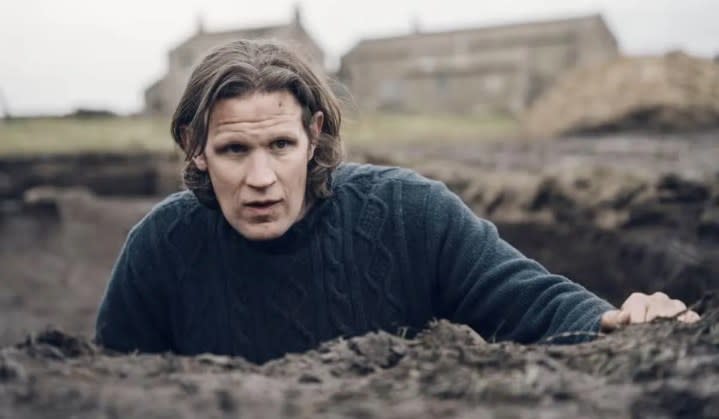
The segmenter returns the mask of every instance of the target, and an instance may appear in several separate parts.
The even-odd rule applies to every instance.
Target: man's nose
[[[273,185],[277,179],[276,175],[269,157],[264,153],[258,152],[252,154],[249,158],[247,175],[246,180],[246,184],[251,187],[259,189],[267,188]]]

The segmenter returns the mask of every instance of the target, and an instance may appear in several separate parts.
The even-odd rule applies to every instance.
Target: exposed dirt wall
[[[21,156],[0,158],[0,200],[21,199],[26,190],[39,186],[72,187],[84,187],[99,195],[128,196],[165,194],[177,189],[180,184],[180,163],[175,155],[156,153],[105,153],[88,153],[86,154],[69,154]]]

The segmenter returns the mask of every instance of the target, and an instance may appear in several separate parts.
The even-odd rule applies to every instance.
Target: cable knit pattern
[[[333,329],[333,334],[340,335],[347,335],[351,334],[354,318],[349,288],[341,260],[342,248],[343,241],[341,231],[331,218],[326,218],[323,223],[325,236],[321,241],[324,245],[323,252],[325,268],[323,274],[325,288],[328,292],[330,314],[329,319]],[[331,201],[331,214],[339,215],[339,209],[336,201]]]
[[[579,341],[598,329],[600,314],[613,307],[568,279],[550,273],[499,238],[493,224],[478,218],[441,183],[428,180],[409,170],[362,165],[344,164],[333,173],[332,197],[318,202],[280,238],[264,242],[248,242],[229,225],[219,211],[203,207],[190,191],[174,194],[158,205],[131,231],[116,264],[98,314],[96,333],[98,342],[117,351],[172,352],[189,355],[207,352],[242,356],[253,362],[264,362],[290,352],[306,351],[323,341],[340,336],[348,337],[379,328],[393,333],[403,326],[414,332],[436,317],[467,323],[488,339],[535,342],[568,332],[579,332],[565,341]]]
[[[316,338],[314,334],[307,329],[306,325],[302,322],[301,310],[306,302],[307,293],[306,286],[300,280],[295,273],[290,271],[285,274],[286,280],[279,280],[275,281],[270,292],[269,307],[271,314],[280,320],[280,326],[276,332],[280,340],[289,339],[292,333],[296,333],[301,342],[301,346],[308,346],[315,342]]]
[[[388,270],[388,266],[386,254],[386,248],[382,249],[379,243],[379,235],[387,216],[387,206],[375,196],[370,195],[364,202],[356,230],[358,237],[366,241],[367,250],[362,251],[369,253],[367,263],[360,265],[360,269],[364,270],[367,288],[370,290],[368,302],[373,307],[367,307],[375,313],[370,320],[370,328],[375,329],[381,329],[385,314],[385,306],[384,301],[386,296],[384,286],[384,277]]]
[[[376,244],[379,256],[384,259],[387,266],[384,272],[380,271],[376,272],[377,278],[384,280],[384,293],[389,304],[390,314],[390,322],[392,319],[405,318],[404,307],[398,292],[394,289],[403,282],[387,280],[392,276],[396,275],[407,278],[406,273],[395,272],[395,266],[391,251],[387,246],[385,240],[377,240]],[[402,202],[402,184],[399,182],[392,182],[393,202]],[[406,243],[406,240],[403,228],[397,228],[392,231],[393,240],[399,243]],[[405,265],[411,261],[404,246],[397,247],[398,255],[397,260],[405,263]],[[403,208],[400,204],[394,213],[394,225],[399,226],[403,226]],[[405,325],[395,323],[389,325],[398,328]]]

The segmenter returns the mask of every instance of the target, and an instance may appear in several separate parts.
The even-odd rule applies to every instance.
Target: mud
[[[469,328],[438,321],[412,341],[384,333],[331,342],[302,355],[293,354],[258,367],[236,358],[203,354],[193,358],[164,355],[111,356],[82,339],[54,330],[43,332],[18,345],[0,349],[0,415],[17,418],[72,417],[275,417],[432,418],[436,417],[471,418],[647,417],[680,418],[719,417],[719,308],[714,299],[708,299],[703,321],[689,326],[667,321],[632,327],[586,344],[571,346],[538,345],[524,346],[508,343],[486,343]]]

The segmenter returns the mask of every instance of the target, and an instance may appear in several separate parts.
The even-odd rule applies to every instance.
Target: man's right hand
[[[701,318],[696,312],[687,309],[686,304],[679,300],[671,298],[662,292],[657,292],[651,295],[640,293],[632,293],[623,304],[620,310],[611,310],[604,313],[601,319],[601,332],[610,332],[629,324],[635,324],[649,322],[656,318],[675,318],[679,321],[689,323],[697,322]]]

